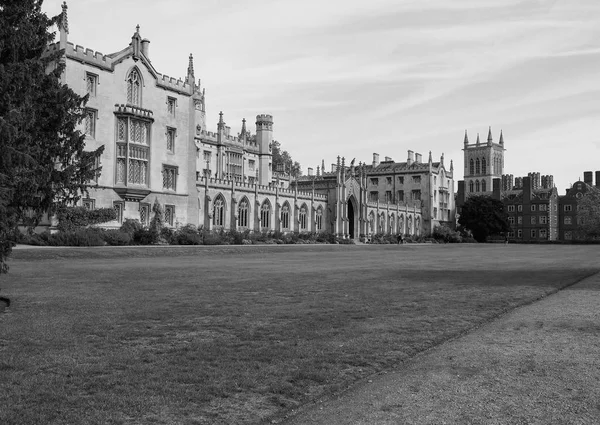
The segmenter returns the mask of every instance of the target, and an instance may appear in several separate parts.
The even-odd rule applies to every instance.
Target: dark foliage
[[[42,0],[1,0],[0,9],[0,274],[7,271],[6,260],[11,251],[14,241],[14,230],[19,222],[32,226],[38,222],[44,213],[53,213],[57,207],[74,203],[85,193],[88,182],[96,176],[98,170],[94,168],[95,160],[101,153],[102,149],[91,152],[84,151],[85,146],[84,137],[76,128],[84,116],[84,106],[87,99],[76,94],[59,80],[64,66],[59,63],[60,51],[46,55],[46,47],[54,40],[54,34],[48,30],[59,21],[59,17],[49,18],[41,10]]]
[[[61,231],[73,231],[78,228],[104,223],[117,219],[116,211],[112,208],[102,208],[91,210],[81,207],[62,207],[57,210],[56,215],[59,222],[57,228]]]
[[[474,239],[479,242],[485,242],[490,235],[496,235],[503,234],[511,230],[508,220],[508,216],[501,201],[485,195],[469,197],[466,201],[462,208],[458,223],[472,232]]]

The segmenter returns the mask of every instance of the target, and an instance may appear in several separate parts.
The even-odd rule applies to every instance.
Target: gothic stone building
[[[149,40],[142,38],[138,27],[127,46],[113,54],[103,54],[69,42],[67,6],[63,3],[63,13],[59,27],[60,41],[49,46],[50,50],[63,52],[61,59],[66,66],[61,80],[79,94],[90,95],[82,128],[86,135],[86,143],[91,150],[104,145],[104,152],[100,160],[102,170],[82,203],[87,208],[114,207],[119,218],[108,226],[118,227],[126,217],[149,224],[152,204],[157,200],[164,208],[164,220],[169,227],[189,223],[209,229],[232,229],[260,231],[331,232],[348,237],[356,237],[361,233],[368,233],[365,227],[369,217],[378,217],[377,226],[372,219],[372,228],[389,232],[402,229],[411,234],[420,234],[423,223],[420,206],[389,203],[366,202],[366,180],[340,167],[324,180],[327,184],[299,182],[289,187],[289,177],[272,171],[273,116],[266,114],[257,115],[255,134],[247,131],[245,119],[237,136],[233,135],[220,113],[216,131],[210,131],[207,126],[205,90],[195,76],[193,59],[190,55],[185,79],[176,79],[159,73],[150,59]],[[380,216],[395,208],[393,226],[388,225],[392,215]]]

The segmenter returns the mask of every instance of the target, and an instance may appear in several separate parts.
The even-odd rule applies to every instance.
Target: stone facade
[[[87,95],[86,116],[81,128],[86,134],[86,145],[92,150],[104,145],[104,152],[100,160],[101,172],[89,189],[89,196],[80,203],[88,208],[113,207],[117,212],[117,219],[106,227],[119,227],[124,219],[136,219],[147,225],[150,221],[152,205],[156,200],[164,207],[166,225],[174,227],[189,223],[209,229],[297,232],[329,232],[350,238],[370,233],[391,233],[422,234],[423,223],[420,205],[391,202],[368,201],[365,174],[353,174],[338,164],[336,172],[321,176],[322,181],[292,180],[289,174],[274,171],[272,166],[273,116],[266,114],[257,114],[254,134],[247,130],[245,118],[237,135],[232,135],[220,112],[215,132],[208,130],[205,90],[195,78],[193,59],[190,55],[185,79],[176,79],[159,73],[150,59],[150,41],[141,37],[139,25],[127,47],[108,55],[70,43],[66,3],[59,26],[60,41],[48,47],[50,51],[62,51],[61,61],[66,65],[61,80],[80,95]]]

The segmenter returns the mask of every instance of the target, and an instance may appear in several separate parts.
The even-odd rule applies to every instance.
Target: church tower
[[[268,186],[272,181],[272,152],[271,154],[273,135],[273,119],[272,115],[263,114],[257,115],[256,122],[256,140],[259,150],[259,167],[258,184],[261,185]]]
[[[493,191],[493,179],[502,177],[504,166],[504,141],[502,132],[501,130],[498,143],[493,142],[492,132],[490,127],[486,143],[481,143],[478,133],[476,143],[470,144],[468,138],[467,131],[465,131],[464,146],[464,182],[465,198],[474,195],[491,195]]]

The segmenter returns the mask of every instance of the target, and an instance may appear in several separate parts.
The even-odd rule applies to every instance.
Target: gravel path
[[[335,399],[322,401],[305,407],[284,423],[288,425],[311,424],[600,424],[600,273],[529,306],[517,309],[461,338],[448,342],[401,365],[395,370],[372,378]]]

